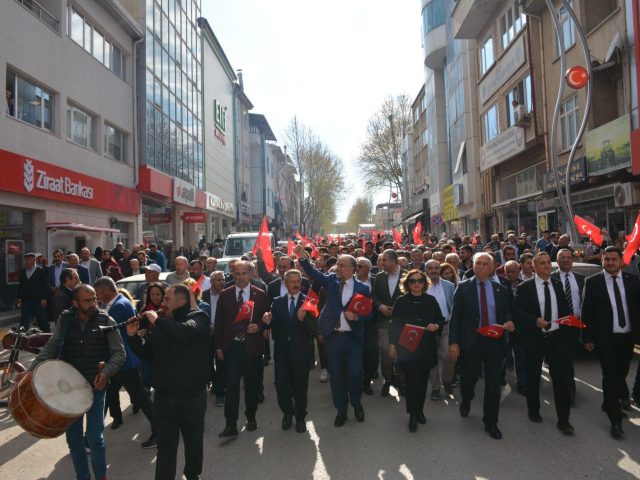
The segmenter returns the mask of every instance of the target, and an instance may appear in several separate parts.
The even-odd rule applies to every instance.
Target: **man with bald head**
[[[98,278],[102,277],[102,270],[100,264],[96,259],[92,257],[89,248],[85,247],[80,250],[80,262],[79,264],[85,267],[89,270],[90,280],[86,283],[93,284]]]
[[[189,267],[189,263],[187,258],[183,256],[179,256],[175,258],[175,271],[170,273],[167,277],[166,282],[170,285],[179,284],[183,282],[190,277]]]
[[[71,253],[68,257],[68,268],[71,268],[77,271],[80,283],[89,284],[91,283],[89,270],[84,265],[80,265],[80,261],[79,257],[75,253]]]

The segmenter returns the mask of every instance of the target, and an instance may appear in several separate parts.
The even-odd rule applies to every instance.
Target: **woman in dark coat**
[[[401,281],[401,290],[404,294],[397,299],[394,305],[390,323],[389,336],[389,354],[391,358],[395,359],[405,376],[406,394],[406,407],[409,414],[409,428],[411,432],[416,432],[418,423],[423,424],[427,422],[423,411],[426,395],[429,372],[437,363],[437,338],[444,324],[444,319],[437,301],[433,296],[427,295],[428,281],[426,274],[420,270],[414,269],[409,271]],[[410,325],[413,330],[418,330],[423,332],[421,339],[414,345],[416,350],[406,348],[400,342],[405,325]]]

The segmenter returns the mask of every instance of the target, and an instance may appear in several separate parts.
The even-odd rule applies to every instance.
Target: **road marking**
[[[264,437],[260,437],[256,440],[255,444],[258,446],[259,454],[262,455],[263,453],[263,449]]]
[[[410,470],[406,465],[407,464],[401,464],[399,468],[399,473],[407,480],[414,480],[414,477]]]
[[[313,480],[329,480],[330,477],[326,469],[326,466],[323,460],[321,452],[319,447],[320,439],[315,430],[313,421],[308,421],[306,423],[310,438],[314,442],[316,451],[316,462],[314,466],[313,475]]]
[[[618,467],[631,475],[636,479],[640,479],[640,475],[637,473],[640,469],[640,464],[631,458],[627,453],[627,452],[621,449],[617,450],[623,455],[621,459],[617,462]]]

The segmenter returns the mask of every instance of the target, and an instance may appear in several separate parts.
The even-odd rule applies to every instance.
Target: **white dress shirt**
[[[440,307],[441,312],[445,320],[448,321],[450,313],[448,309],[446,295],[442,284],[439,280],[438,282],[434,284],[427,290],[427,294],[433,296],[437,301]]]
[[[247,286],[242,289],[241,289],[237,286],[235,286],[235,294],[236,302],[239,296],[239,292],[242,291],[243,293],[243,297],[242,297],[244,302],[250,300],[250,284],[247,285]]]
[[[547,279],[551,298],[551,319],[549,320],[551,323],[551,327],[546,330],[542,330],[544,334],[559,329],[559,324],[554,321],[558,319],[557,296],[556,298],[555,290],[551,282],[551,278]],[[545,280],[536,275],[535,280],[541,317],[544,315],[545,307],[545,301],[544,284]]]
[[[581,300],[578,283],[573,272],[564,272],[560,271],[560,279],[564,291],[566,278],[568,277],[571,290],[572,301],[573,307],[573,314],[578,317],[582,316],[581,315]]]
[[[626,324],[624,328],[620,327],[618,320],[618,314],[613,285],[612,275],[605,271],[604,276],[607,289],[611,305],[613,322],[613,333],[627,333],[631,332],[630,318],[627,303],[626,294],[622,277],[622,272],[620,271],[616,277],[616,281],[619,288],[622,301]]]
[[[210,325],[213,327],[215,323],[215,320],[217,308],[217,304],[220,294],[218,293],[214,294],[212,291],[210,297],[211,298],[210,303],[210,310],[211,314],[210,319]]]
[[[401,270],[398,266],[395,273],[392,274],[387,272],[389,293],[392,298],[393,296],[400,278]]]
[[[341,302],[343,306],[347,305],[353,295],[354,289],[354,282],[353,278],[346,280],[343,290]],[[335,330],[342,331],[350,331],[352,330],[350,326],[347,321],[343,311],[340,316],[340,327]]]
[[[281,281],[280,288],[280,296],[288,295],[288,290],[285,284],[284,277]]]
[[[59,266],[54,264],[54,278],[55,288],[59,288],[60,286],[60,276],[63,270],[63,265],[61,262]]]
[[[33,274],[38,267],[36,266],[32,267],[34,268],[29,269],[25,269],[25,272],[27,279],[30,279]]]

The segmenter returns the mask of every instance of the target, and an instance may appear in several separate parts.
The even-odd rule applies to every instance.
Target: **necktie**
[[[243,294],[243,290],[240,290],[238,294],[238,298],[237,302],[238,306],[242,305],[244,303]]]
[[[489,326],[489,318],[488,305],[485,287],[485,283],[481,281],[480,286],[480,294],[481,316],[481,327]]]
[[[619,287],[617,283],[617,276],[612,276],[614,290],[614,294],[616,303],[616,307],[618,316],[618,323],[621,328],[626,328],[626,322],[622,300],[621,293]]]
[[[293,320],[294,315],[296,307],[295,299],[293,295],[289,298],[291,299],[289,309],[290,320]]]
[[[545,302],[544,309],[544,313],[543,317],[546,322],[551,322],[552,318],[552,313],[551,296],[549,286],[549,282],[545,280],[544,285],[544,298]]]
[[[339,294],[339,299],[340,305],[344,307],[343,300],[342,301],[343,295],[343,293],[346,282],[344,281],[340,281]],[[335,328],[339,330],[341,323],[341,316],[340,314],[337,318]]]
[[[569,309],[571,313],[574,313],[574,309],[573,304],[571,287],[569,279],[569,273],[565,274],[564,290],[566,299]]]

